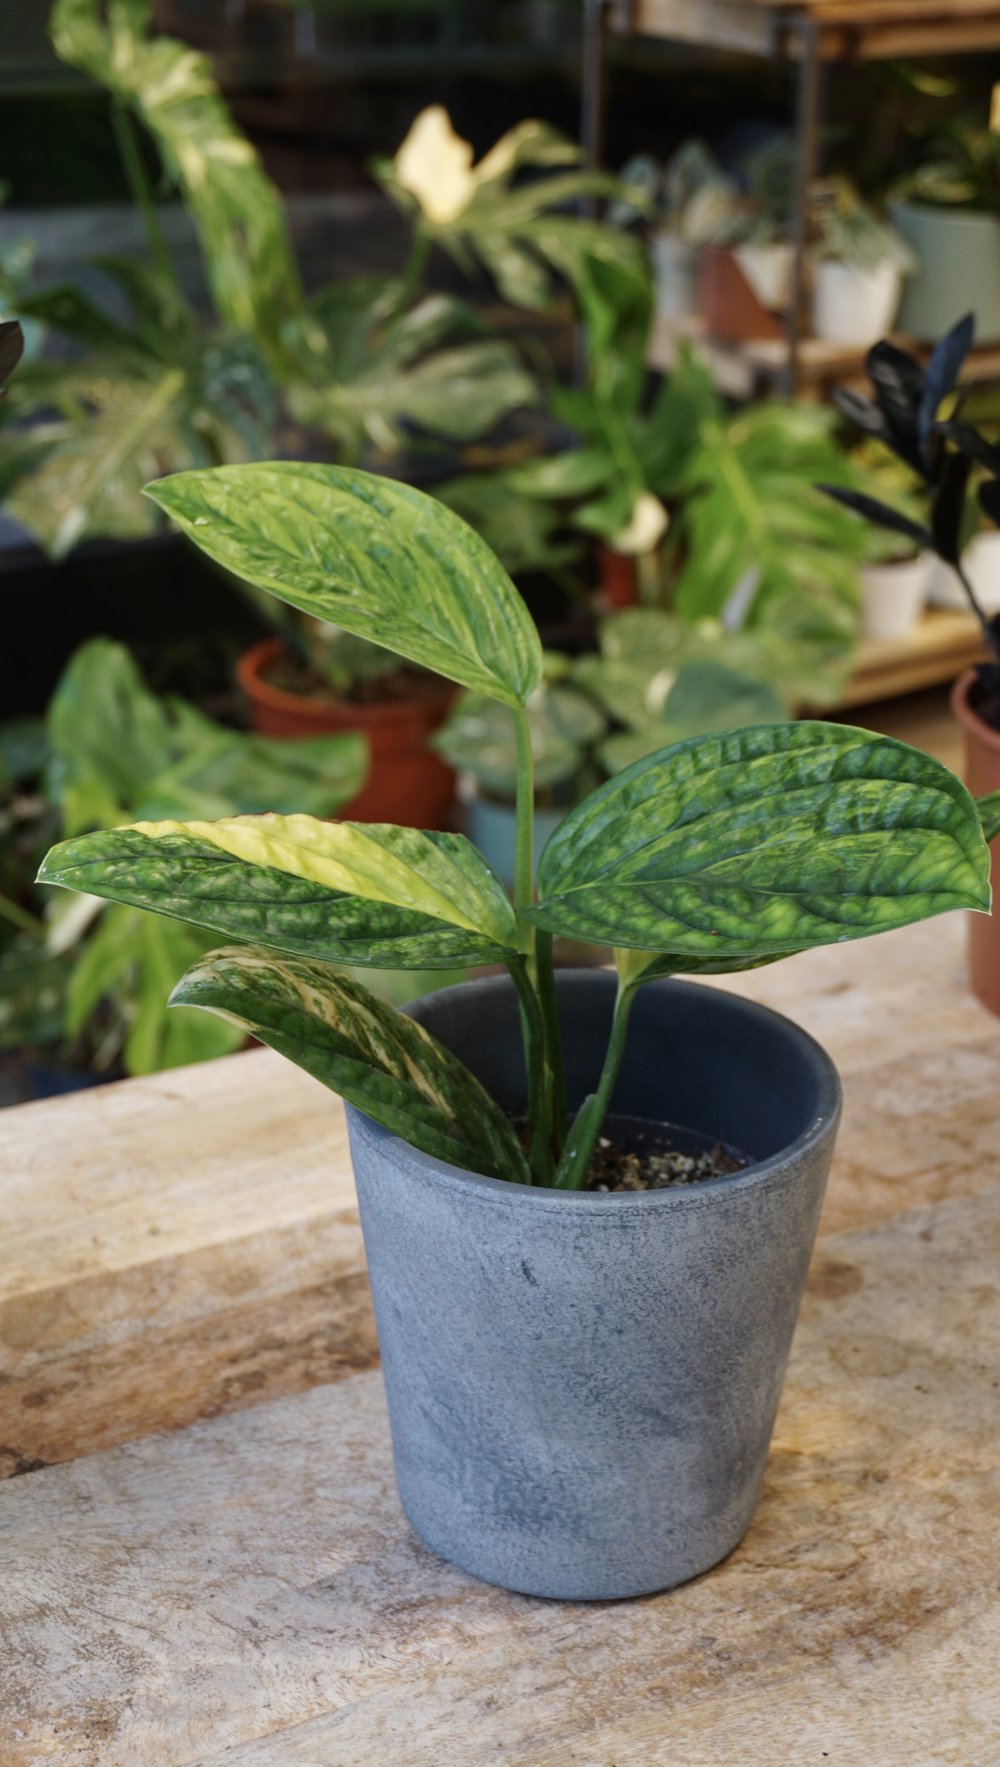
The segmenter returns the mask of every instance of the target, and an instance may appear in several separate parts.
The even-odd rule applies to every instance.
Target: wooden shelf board
[[[840,710],[898,696],[952,680],[982,657],[982,640],[978,624],[972,614],[944,609],[929,609],[909,634],[898,640],[862,640],[853,675],[839,702]]]
[[[692,343],[711,365],[720,389],[737,397],[750,397],[757,382],[778,379],[787,368],[789,355],[786,339],[750,339],[740,342],[719,343],[708,336],[703,318],[694,314],[676,318],[661,318],[655,321],[649,355],[650,368],[666,373],[673,366],[680,343]],[[800,389],[818,392],[834,382],[860,388],[866,386],[865,359],[867,349],[845,346],[809,336],[800,340],[797,377]],[[963,379],[973,381],[1000,379],[1000,344],[983,344],[972,349],[963,367]],[[892,341],[926,359],[932,347],[898,335]]]
[[[612,27],[620,34],[645,36],[768,57],[778,55],[794,60],[801,51],[800,26],[806,22],[817,29],[819,56],[828,61],[983,51],[1000,45],[1000,5],[997,0],[812,0],[789,5],[776,0],[620,0],[612,15]]]

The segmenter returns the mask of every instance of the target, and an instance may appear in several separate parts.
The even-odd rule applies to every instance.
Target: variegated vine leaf
[[[767,957],[879,932],[955,908],[990,908],[988,853],[974,802],[960,782],[942,764],[895,741],[846,726],[805,722],[762,726],[684,741],[638,762],[601,788],[566,818],[546,847],[539,870],[540,905],[524,914],[555,933],[632,948],[702,958]]]
[[[170,915],[225,935],[326,961],[383,968],[428,968],[508,960],[518,947],[518,923],[498,877],[464,836],[374,824],[330,823],[307,816],[266,814],[207,821],[141,823],[64,842],[47,854],[38,879]]]
[[[431,497],[386,478],[348,468],[283,462],[222,467],[179,473],[148,487],[148,493],[201,549],[231,572],[298,608],[508,705],[521,706],[541,680],[542,654],[536,628],[518,592],[493,552],[465,522]]]
[[[262,949],[234,948],[213,952],[190,969],[173,991],[171,1003],[205,1008],[238,1025],[292,1061],[384,1127],[421,1150],[466,1170],[517,1182],[531,1182],[527,1166],[510,1121],[473,1075],[420,1025],[373,996],[362,984],[305,959],[278,959]]]

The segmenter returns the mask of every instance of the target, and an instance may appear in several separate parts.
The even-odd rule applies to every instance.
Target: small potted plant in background
[[[727,200],[703,201],[699,214],[704,222],[700,296],[709,336],[724,340],[778,334],[773,314],[783,312],[789,304],[794,253],[790,235],[794,201],[795,154],[793,142],[782,135],[747,156],[742,181],[726,180]],[[729,261],[736,265],[737,274],[734,278]]]
[[[346,469],[276,464],[181,475],[154,487],[156,499],[214,559],[296,605],[322,597],[327,618],[512,709],[517,737],[517,845],[514,901],[464,837],[292,816],[149,822],[64,843],[46,858],[42,879],[166,913],[251,944],[221,949],[193,966],[173,997],[220,1014],[288,1055],[345,1097],[389,1401],[399,1489],[409,1518],[428,1544],[480,1578],[536,1595],[569,1598],[633,1597],[704,1572],[737,1545],[753,1515],[836,1131],[840,1092],[833,1064],[801,1030],[753,1003],[670,976],[751,967],[801,949],[904,924],[953,907],[988,908],[988,856],[976,804],[947,768],[899,743],[842,725],[778,724],[696,739],[646,756],[578,804],[547,843],[533,890],[533,748],[526,706],[542,681],[542,648],[523,602],[486,545],[452,513],[416,491]],[[501,962],[509,973],[441,992],[399,1015],[331,964],[450,966],[459,960]],[[553,972],[555,934],[614,946],[615,971]]]
[[[997,105],[995,99],[988,126],[984,126],[981,115],[964,117],[935,128],[923,145],[924,159],[917,169],[896,182],[889,209],[891,219],[914,253],[917,268],[907,281],[899,314],[899,329],[904,335],[929,343],[943,336],[967,310],[975,313],[978,340],[985,345],[1000,340],[1000,139],[997,134]]]
[[[468,835],[508,888],[514,888],[516,863],[517,728],[513,709],[482,694],[467,692],[458,697],[446,722],[432,739],[432,746],[460,774],[459,795],[465,806]],[[548,651],[544,654],[544,679],[527,704],[535,777],[534,848],[539,853],[569,810],[603,777],[596,750],[608,729],[608,718],[589,693],[575,683],[573,659]]]
[[[643,199],[642,204],[619,197],[609,205],[607,219],[614,226],[641,219],[647,223],[649,248],[656,289],[655,307],[657,319],[683,319],[698,310],[698,268],[701,245],[712,235],[713,223],[730,212],[731,189],[706,143],[696,139],[684,142],[664,164],[647,154],[636,155],[621,168],[620,182]]]
[[[850,347],[870,347],[892,328],[901,298],[903,278],[916,270],[916,256],[901,234],[865,203],[849,180],[838,178],[819,183],[812,194],[816,237],[813,249],[813,329],[818,338]]]
[[[964,545],[968,527],[970,484],[978,483],[977,502],[986,519],[1000,527],[1000,448],[961,418],[960,372],[973,341],[975,319],[969,313],[936,346],[927,365],[885,340],[868,352],[867,365],[874,396],[869,398],[841,388],[836,395],[841,412],[884,446],[923,482],[929,518],[922,522],[869,494],[842,487],[823,487],[834,497],[880,528],[918,548],[933,552],[942,566],[953,573],[982,631],[986,659],[961,677],[952,691],[952,707],[965,735],[966,777],[976,794],[1000,793],[1000,615],[986,610],[966,569]],[[972,989],[990,1010],[1000,1014],[1000,929],[992,918],[969,916],[969,958]]]
[[[894,641],[906,636],[920,620],[928,599],[936,564],[933,552],[910,533],[868,524],[861,569],[861,615],[863,636],[876,641]],[[926,491],[916,473],[874,437],[856,449],[851,461],[857,469],[859,484],[879,493],[880,500],[906,517],[915,529],[927,529]]]

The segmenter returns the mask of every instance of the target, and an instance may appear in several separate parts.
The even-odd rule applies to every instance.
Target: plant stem
[[[121,101],[114,101],[111,114],[113,130],[132,197],[141,215],[151,255],[159,272],[176,287],[176,274],[160,224],[155,201],[139,146],[133,122],[126,105]]]
[[[534,811],[534,767],[530,725],[525,708],[519,707],[515,712],[516,762],[516,818],[515,841],[514,905],[516,913],[532,903],[534,892],[533,827]],[[534,966],[535,944],[534,929],[528,921],[521,921],[522,950],[528,956],[530,968]]]
[[[545,1105],[545,1028],[538,994],[528,974],[526,958],[521,957],[509,962],[508,968],[518,993],[521,1011],[521,1021],[528,1091],[528,1123],[529,1137],[528,1162],[533,1184],[551,1185],[554,1167],[547,1129],[547,1115]]]
[[[636,989],[635,985],[623,986],[619,981],[609,1042],[597,1090],[586,1098],[571,1128],[555,1180],[556,1188],[580,1189],[585,1181],[596,1142],[605,1118],[624,1055],[629,1017]]]
[[[409,256],[402,275],[402,284],[404,295],[404,304],[409,305],[417,294],[429,253],[431,242],[429,237],[419,226],[414,233]]]
[[[555,985],[552,934],[542,929],[536,929],[536,954],[538,989],[544,1028],[547,1061],[552,1081],[552,1112],[551,1143],[553,1159],[556,1166],[561,1158],[567,1131],[567,1116],[564,1069]]]
[[[965,591],[971,607],[981,626],[988,648],[996,659],[1000,653],[1000,646],[989,619],[980,607],[973,587],[960,561],[956,559],[953,567]]]
[[[8,897],[0,896],[0,915],[21,930],[40,940],[44,939],[46,931],[45,923]]]

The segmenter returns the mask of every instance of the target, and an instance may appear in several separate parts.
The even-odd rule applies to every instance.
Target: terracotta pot
[[[738,342],[757,339],[781,339],[782,331],[778,321],[762,304],[733,253],[725,248],[711,246],[703,248],[699,266],[699,295],[701,311],[709,338],[719,342]]]
[[[236,667],[238,683],[248,698],[253,728],[264,735],[292,738],[359,731],[368,740],[370,761],[367,781],[359,794],[342,808],[341,816],[360,821],[385,822],[428,829],[447,827],[455,788],[455,774],[427,746],[427,738],[443,722],[456,691],[445,682],[437,693],[400,701],[358,705],[322,696],[298,695],[269,682],[265,675],[285,651],[283,640],[274,636],[259,643],[241,656]]]
[[[976,679],[975,671],[970,670],[959,679],[952,692],[951,707],[963,730],[964,739],[966,784],[975,797],[1000,789],[1000,733],[983,722],[970,705],[969,696]],[[967,916],[969,972],[973,992],[990,1011],[1000,1016],[1000,914],[971,913]],[[1000,840],[991,843],[994,894],[1000,898]]]
[[[638,601],[635,558],[629,555],[618,553],[602,543],[598,550],[599,583],[598,587],[599,605],[604,610],[620,609],[635,606]]]

